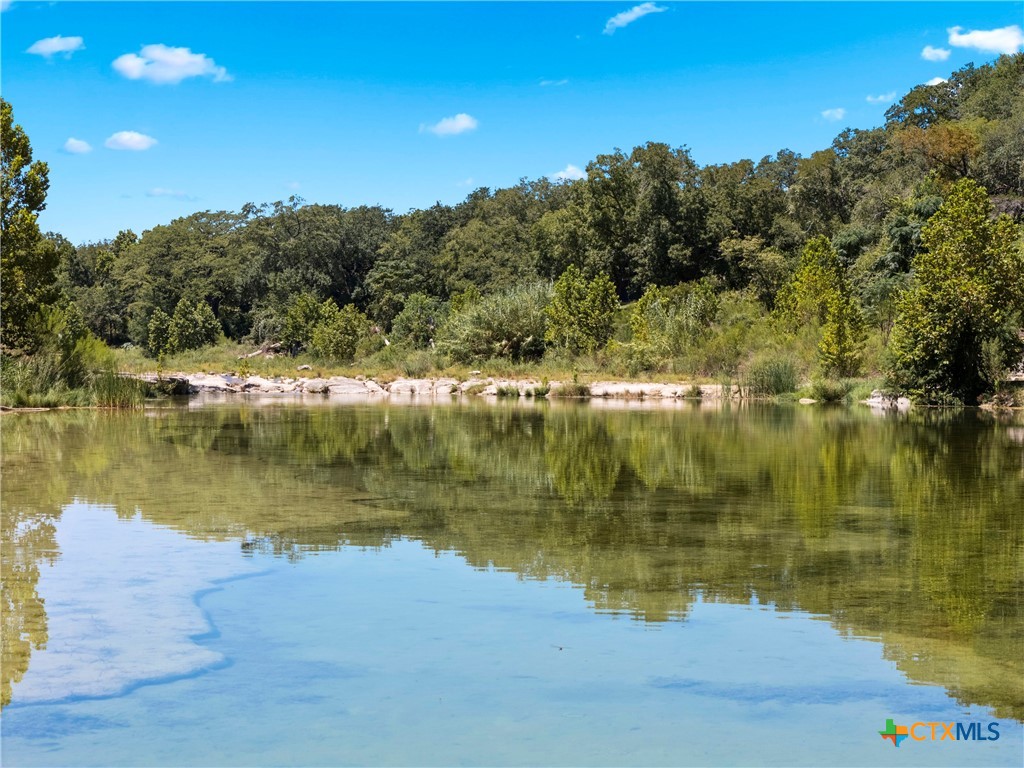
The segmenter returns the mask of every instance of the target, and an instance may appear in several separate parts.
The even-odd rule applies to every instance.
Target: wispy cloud
[[[158,84],[176,84],[187,78],[196,77],[209,77],[215,82],[225,82],[233,80],[226,69],[204,54],[196,53],[185,47],[171,47],[161,44],[154,44],[141,47],[140,54],[129,53],[118,57],[112,64],[114,70],[130,80],[145,80]]]
[[[468,177],[460,181],[456,182],[456,186],[461,187],[470,187],[475,183],[475,179],[472,177]]]
[[[75,52],[84,49],[84,42],[82,37],[78,36],[65,37],[58,35],[53,37],[38,40],[27,49],[27,53],[38,55],[49,58],[56,54],[63,54],[67,59]]]
[[[155,187],[150,189],[146,193],[146,197],[168,197],[180,200],[195,200],[196,198],[184,192],[160,187]]]
[[[477,119],[466,113],[458,113],[456,115],[444,118],[435,124],[431,125],[421,124],[419,128],[420,132],[429,132],[439,136],[447,136],[456,135],[475,130],[479,124]]]
[[[301,188],[301,183],[297,181],[290,181],[285,185],[289,190],[296,191]]]
[[[948,43],[956,47],[971,48],[985,52],[1012,55],[1024,46],[1024,32],[1020,26],[1013,25],[1001,28],[989,30],[975,30],[964,32],[962,27],[957,26],[948,29]]]
[[[847,111],[843,108],[835,108],[831,109],[827,109],[821,112],[821,116],[826,120],[833,122],[841,120],[845,117]]]
[[[84,154],[92,151],[92,147],[86,141],[71,137],[63,144],[63,149],[66,153],[73,154]]]
[[[952,52],[949,49],[937,48],[927,44],[921,51],[921,58],[925,60],[934,62],[947,60]]]
[[[578,180],[586,177],[586,173],[578,167],[569,163],[566,168],[553,174],[552,177],[559,180]]]
[[[887,93],[875,95],[869,95],[865,98],[868,103],[876,104],[891,103],[896,97],[896,91],[892,91]]]
[[[946,78],[938,77],[934,77],[926,82],[925,85],[932,86],[948,82]]]
[[[609,35],[613,34],[618,29],[623,28],[646,15],[663,12],[669,9],[657,5],[653,2],[645,2],[628,10],[615,15],[607,21],[603,31],[604,34]]]
[[[150,148],[158,143],[156,139],[150,136],[134,131],[121,131],[113,134],[106,140],[104,145],[108,148],[113,150],[142,151]]]
[[[11,6],[13,0],[0,0],[0,12],[7,11]]]
[[[539,84],[542,87],[555,87],[567,85],[569,81],[568,79],[561,79],[559,80],[541,80]]]

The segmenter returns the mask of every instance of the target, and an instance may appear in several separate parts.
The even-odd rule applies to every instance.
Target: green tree
[[[145,347],[149,355],[155,358],[170,352],[170,331],[171,317],[158,306],[150,316],[146,343]]]
[[[1024,311],[1024,254],[1019,243],[1020,231],[1007,215],[992,219],[992,206],[986,190],[968,178],[954,184],[942,206],[923,228],[921,238],[924,249],[913,261],[915,285],[905,293],[891,337],[892,362],[889,374],[892,387],[929,401],[942,401],[951,397],[968,404],[995,386],[982,352],[988,342],[996,339],[1010,368],[1019,365],[1021,359],[1020,318]]]
[[[551,300],[547,308],[548,324],[545,339],[555,345],[577,352],[592,352],[606,344],[611,337],[615,312],[619,306],[614,285],[606,274],[600,273],[589,282],[575,265],[571,265],[554,284]]]
[[[325,303],[321,321],[313,330],[311,350],[320,357],[344,361],[353,360],[359,342],[368,334],[369,322],[365,315],[352,304],[348,304],[339,310],[333,302]]]
[[[216,343],[221,333],[221,327],[209,305],[203,299],[193,302],[183,298],[177,304],[168,326],[167,352],[174,353],[199,348]]]
[[[293,296],[287,308],[284,322],[279,341],[292,355],[311,344],[313,332],[317,325],[326,318],[331,308],[337,308],[333,301],[320,302],[315,295],[309,292],[303,292]]]
[[[438,333],[438,348],[458,362],[471,362],[500,357],[510,359],[516,362],[539,359],[543,355],[547,316],[545,311],[550,298],[550,287],[542,283],[520,286],[486,296],[465,304],[460,311],[453,312]]]
[[[59,257],[55,242],[41,235],[37,222],[38,213],[44,209],[49,184],[47,163],[40,161],[34,162],[29,138],[21,126],[14,124],[12,106],[0,98],[0,155],[2,162],[2,203],[0,207],[0,231],[3,237],[0,252],[0,347],[10,350],[18,349],[31,351],[40,342],[32,328],[33,321],[42,309],[58,300],[57,272]]]
[[[434,339],[437,329],[443,324],[448,312],[447,304],[439,299],[415,292],[407,298],[402,311],[393,322],[391,337],[392,342],[404,343],[420,348],[425,347]]]

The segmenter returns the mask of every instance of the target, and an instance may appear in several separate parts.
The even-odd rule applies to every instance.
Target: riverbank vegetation
[[[383,207],[307,204],[297,198],[230,211],[201,211],[136,235],[127,229],[101,242],[74,245],[57,233],[40,234],[35,218],[46,202],[47,168],[33,159],[27,139],[3,104],[4,229],[2,334],[5,378],[35,395],[61,389],[40,372],[52,369],[66,390],[84,391],[62,362],[44,364],[59,327],[80,328],[83,364],[92,377],[102,367],[83,350],[99,343],[117,349],[111,365],[120,369],[265,370],[282,366],[281,359],[241,358],[258,347],[283,357],[288,371],[303,363],[338,370],[422,376],[462,367],[500,375],[653,378],[740,382],[773,394],[811,387],[832,397],[855,380],[879,380],[890,392],[937,404],[1013,401],[1006,383],[1022,363],[1024,307],[1024,53],[956,71],[946,82],[916,87],[890,108],[880,128],[843,130],[828,147],[804,157],[785,149],[759,160],[699,166],[686,148],[653,143],[597,156],[579,181],[523,180],[512,188],[474,190],[463,202],[397,214]]]

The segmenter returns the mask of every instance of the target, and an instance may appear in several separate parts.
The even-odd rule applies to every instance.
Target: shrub
[[[619,304],[614,285],[606,274],[601,273],[588,282],[575,265],[570,265],[554,284],[551,300],[545,311],[548,317],[548,324],[544,338],[548,341],[576,352],[592,352],[608,343],[614,327],[614,316]]]
[[[505,398],[520,399],[521,394],[518,386],[512,385],[501,385],[496,388],[496,396],[499,398]]]
[[[797,367],[791,359],[774,355],[762,355],[755,358],[748,367],[745,376],[745,386],[750,395],[757,396],[772,396],[795,391],[798,383]]]
[[[538,359],[543,355],[546,320],[545,310],[551,290],[542,283],[515,288],[483,298],[468,305],[460,312],[452,314],[438,333],[437,348],[457,362],[466,363],[494,358],[505,358],[515,362]]]
[[[280,332],[279,340],[283,347],[293,354],[310,346],[315,328],[330,312],[330,306],[334,306],[332,301],[320,302],[314,294],[307,292],[292,296],[287,308],[283,325]]]
[[[221,327],[209,305],[203,299],[194,303],[184,298],[177,303],[172,317],[168,319],[166,314],[157,307],[150,319],[147,348],[151,355],[172,354],[188,350],[197,349],[216,343],[221,334]]]
[[[821,402],[835,403],[836,402],[844,402],[849,398],[853,388],[853,382],[846,380],[825,379],[813,382],[810,390],[812,398]]]
[[[401,369],[406,376],[412,378],[420,378],[424,376],[435,368],[435,363],[433,355],[425,351],[415,351],[407,356],[401,364]]]
[[[448,312],[447,305],[439,299],[419,293],[414,293],[406,299],[403,310],[395,317],[392,326],[391,341],[420,348],[425,347],[434,339],[437,329],[443,324]]]
[[[566,398],[591,398],[591,391],[588,385],[574,381],[565,383],[558,388],[551,391],[549,397]]]
[[[90,390],[93,403],[98,406],[112,408],[130,408],[139,407],[144,399],[146,388],[144,383],[134,378],[123,376],[112,370],[105,370],[95,375],[90,383]]]
[[[330,300],[322,305],[322,317],[312,332],[311,347],[312,352],[320,357],[344,361],[351,361],[360,342],[369,332],[369,320],[351,303],[340,309]]]

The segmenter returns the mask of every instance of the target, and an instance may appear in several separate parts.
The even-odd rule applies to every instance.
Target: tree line
[[[379,355],[384,349],[427,350],[456,362],[600,356],[629,370],[735,375],[762,358],[788,352],[809,376],[846,377],[884,368],[892,388],[930,401],[972,401],[995,388],[1020,361],[1023,301],[1020,222],[1024,217],[1024,54],[954,72],[946,83],[917,86],[889,109],[882,127],[842,130],[829,147],[805,157],[785,149],[759,160],[700,166],[687,148],[653,143],[600,155],[587,165],[585,178],[575,181],[523,180],[508,189],[475,189],[463,202],[398,213],[379,206],[308,205],[298,198],[228,211],[201,211],[141,233],[125,230],[110,239],[76,246],[57,233],[40,234],[34,217],[45,204],[46,166],[31,162],[31,147],[4,102],[3,313],[1,332],[6,355],[44,348],[54,314],[72,315],[71,325],[113,346],[136,345],[155,358],[227,339],[281,346],[339,362]]]

